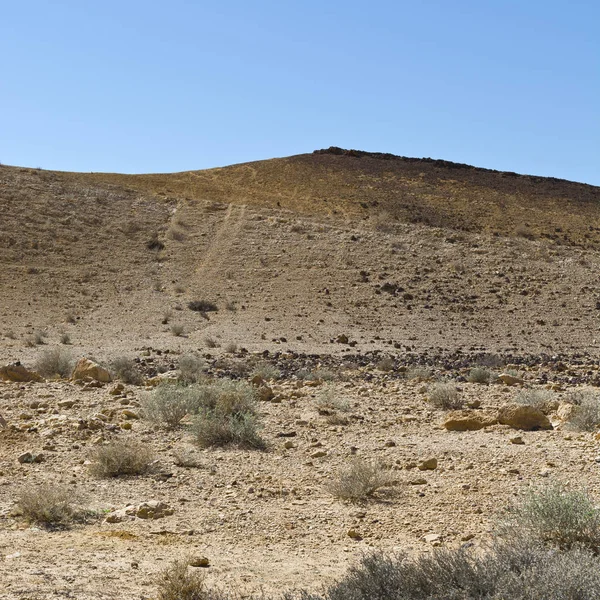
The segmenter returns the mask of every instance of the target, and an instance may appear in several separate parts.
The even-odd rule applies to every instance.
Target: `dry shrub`
[[[104,478],[117,477],[125,475],[141,475],[150,471],[153,458],[152,454],[147,445],[129,440],[119,440],[100,447],[93,452],[91,456],[90,472],[95,476]]]
[[[502,514],[497,526],[498,535],[507,539],[527,538],[541,544],[564,550],[583,548],[596,554],[600,554],[600,512],[592,499],[586,492],[579,490],[568,490],[559,483],[547,487],[528,491]]]
[[[266,448],[266,441],[258,434],[258,425],[256,417],[249,413],[224,414],[217,411],[205,410],[197,415],[193,425],[193,433],[196,443],[203,448],[213,447],[236,446],[240,448],[262,450]]]
[[[58,347],[46,349],[39,355],[35,364],[35,370],[41,375],[45,377],[59,377],[66,378],[70,376],[73,370],[74,362],[71,353],[66,349]]]
[[[488,369],[484,367],[478,366],[472,368],[469,373],[467,377],[467,381],[471,383],[489,384],[495,379],[495,375]]]
[[[180,371],[179,380],[185,383],[195,383],[201,380],[204,376],[203,370],[204,368],[204,362],[200,357],[194,354],[183,354],[179,361],[179,373]]]
[[[457,390],[455,385],[448,383],[437,383],[430,388],[428,395],[429,400],[435,407],[446,410],[456,410],[462,408],[464,403]]]
[[[569,422],[569,426],[574,429],[581,431],[597,431],[600,427],[600,394],[592,391],[582,391],[576,394],[572,394],[569,399],[575,405],[572,417]]]
[[[72,489],[57,484],[42,484],[37,486],[29,485],[22,490],[17,500],[17,504],[24,517],[30,522],[47,527],[64,527],[76,521],[80,521],[84,518],[86,513],[76,508]]]
[[[165,425],[171,429],[178,427],[183,418],[191,412],[194,412],[195,405],[195,396],[191,387],[187,387],[166,382],[162,383],[142,400],[142,406],[144,415],[148,420]]]
[[[552,391],[540,389],[524,389],[517,394],[514,399],[516,403],[532,406],[541,410],[544,409],[556,401],[556,396]]]
[[[339,472],[337,476],[326,487],[327,491],[336,497],[344,500],[355,501],[359,501],[364,500],[372,496],[379,489],[389,484],[389,477],[382,470],[379,466],[367,462],[361,459],[354,459],[348,467]]]
[[[281,378],[281,372],[278,368],[271,364],[267,362],[259,362],[254,368],[251,372],[250,375],[251,378],[258,376],[259,377],[266,381],[273,380],[277,380]]]
[[[204,582],[204,578],[203,574],[192,571],[188,568],[188,562],[184,561],[176,561],[161,572],[157,580],[158,592],[158,600],[216,600],[219,595],[207,589]]]
[[[176,337],[180,337],[184,334],[185,330],[184,326],[180,324],[173,324],[170,329],[171,333]]]
[[[425,367],[419,366],[411,367],[407,369],[405,374],[407,379],[414,380],[422,381],[426,381],[430,380],[433,376],[432,371]]]
[[[127,384],[134,385],[140,385],[143,383],[144,379],[135,361],[126,357],[116,357],[111,364],[111,371],[116,378]]]

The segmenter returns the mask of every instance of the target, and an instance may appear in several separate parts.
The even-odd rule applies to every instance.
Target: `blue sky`
[[[78,171],[159,172],[205,168],[300,153],[332,145],[421,157],[428,156],[505,170],[571,179],[600,185],[600,3],[596,1],[487,0],[360,1],[346,0],[263,1],[104,0],[0,1],[0,161],[6,164]]]

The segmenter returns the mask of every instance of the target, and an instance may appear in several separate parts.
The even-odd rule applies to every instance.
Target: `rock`
[[[498,376],[498,380],[505,384],[509,386],[518,385],[524,384],[524,380],[518,377],[511,375],[507,373],[503,373]]]
[[[26,368],[19,363],[5,366],[0,368],[0,379],[12,382],[40,382],[45,380],[40,375]]]
[[[105,522],[110,524],[119,523],[123,522],[125,520],[134,518],[130,511],[134,508],[131,506],[111,512],[105,518]]]
[[[427,480],[423,478],[417,478],[415,479],[409,480],[408,484],[409,483],[411,485],[425,485],[427,484]]]
[[[135,516],[142,519],[159,519],[174,514],[174,509],[165,503],[155,500],[151,500],[141,504],[136,509]]]
[[[323,457],[327,455],[327,452],[322,450],[318,450],[320,451],[313,452],[310,456],[314,459]]]
[[[116,396],[121,394],[124,390],[124,386],[122,383],[118,383],[110,390],[109,394],[112,395]]]
[[[43,461],[43,454],[34,454],[30,452],[26,452],[17,457],[18,463],[24,464],[39,463]]]
[[[446,430],[451,431],[472,431],[479,430],[485,427],[493,425],[497,423],[497,418],[489,414],[478,411],[463,410],[461,411],[455,411],[448,413],[443,425]]]
[[[351,529],[347,531],[347,536],[354,540],[359,541],[363,539],[359,532],[355,529]]]
[[[136,412],[129,409],[124,409],[121,413],[122,416],[126,419],[139,419],[139,415]]]
[[[418,469],[422,471],[429,470],[434,470],[437,468],[438,462],[436,458],[431,458],[421,462],[418,466]]]
[[[284,448],[287,449],[292,449],[296,447],[296,445],[293,441],[289,440],[287,440],[284,444]]]
[[[188,565],[192,567],[205,568],[210,567],[210,562],[208,558],[203,556],[201,557],[192,557],[189,561]]]
[[[525,443],[522,437],[520,436],[515,436],[509,439],[511,444],[520,445],[524,445]]]
[[[95,381],[103,383],[109,383],[112,379],[110,374],[107,369],[84,357],[79,360],[74,369],[71,378],[75,381],[82,380],[89,378]]]
[[[342,334],[338,336],[336,340],[338,344],[347,344],[349,343],[349,339],[347,335],[343,334]]]
[[[124,422],[120,423],[120,428],[124,430],[130,430],[132,429],[132,425],[131,422]]]
[[[577,411],[578,407],[570,403],[560,403],[557,409],[556,414],[559,420],[563,422],[567,422],[571,420]]]
[[[68,409],[73,407],[76,403],[74,400],[66,399],[58,402],[58,407],[60,408],[64,408]]]
[[[498,413],[498,422],[516,429],[529,431],[543,429],[553,429],[552,425],[546,416],[542,411],[530,405],[512,404],[507,404],[500,409]]]
[[[438,534],[428,534],[423,537],[424,541],[428,543],[432,543],[440,541],[441,536]]]
[[[264,379],[261,375],[257,374],[251,378],[251,384],[255,386],[256,387],[260,387],[266,384]]]
[[[396,442],[392,440],[389,440],[384,443],[385,447],[394,447],[396,446]]]
[[[257,389],[257,396],[260,401],[270,402],[275,396],[273,390],[269,386],[263,385]]]

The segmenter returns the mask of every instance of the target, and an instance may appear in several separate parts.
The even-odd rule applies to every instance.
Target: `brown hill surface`
[[[600,188],[560,180],[517,175],[427,159],[413,159],[332,149],[311,154],[202,171],[161,175],[129,175],[68,173],[0,167],[0,238],[2,278],[0,301],[7,359],[20,352],[23,342],[42,328],[56,338],[62,328],[78,343],[107,353],[106,340],[126,351],[141,345],[172,343],[171,325],[160,324],[166,313],[172,313],[171,322],[184,327],[187,337],[177,339],[178,344],[202,347],[207,336],[253,349],[288,348],[301,352],[350,350],[329,343],[344,334],[357,343],[357,349],[476,349],[537,353],[596,348]],[[187,309],[187,302],[199,299],[215,301],[221,310],[205,319]]]

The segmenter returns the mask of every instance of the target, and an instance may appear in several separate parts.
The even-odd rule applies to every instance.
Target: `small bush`
[[[17,504],[25,518],[30,522],[47,527],[63,527],[83,518],[85,513],[76,509],[73,503],[73,491],[65,487],[52,484],[44,484],[37,486],[30,485],[23,489],[18,497]]]
[[[111,364],[111,369],[114,376],[118,379],[127,384],[134,385],[140,385],[143,383],[144,379],[135,361],[126,357],[116,357]]]
[[[188,302],[188,308],[193,311],[200,312],[206,312],[217,311],[218,309],[217,305],[211,301],[203,300],[197,300]]]
[[[334,496],[343,500],[356,501],[364,500],[370,497],[379,489],[389,484],[389,479],[382,471],[380,467],[369,463],[361,459],[355,459],[349,467],[343,470],[337,475],[333,481],[328,484],[326,489]]]
[[[407,369],[405,374],[407,379],[413,380],[424,381],[429,381],[433,376],[432,372],[429,368],[423,367],[418,366]]]
[[[210,337],[206,337],[205,340],[204,340],[207,347],[212,349],[218,347],[218,345],[217,341]]]
[[[205,585],[203,574],[188,570],[188,563],[183,561],[177,561],[161,572],[157,580],[158,592],[158,600],[217,600],[219,595],[208,590]]]
[[[168,324],[173,315],[173,314],[171,310],[168,310],[164,312],[161,322],[164,325]]]
[[[236,343],[232,342],[231,342],[227,344],[225,348],[225,352],[229,354],[234,354],[238,351],[238,347]]]
[[[192,388],[170,383],[162,383],[143,399],[142,404],[144,416],[151,421],[162,424],[172,429],[178,427],[185,416],[195,410],[195,397]]]
[[[73,370],[74,361],[72,355],[65,349],[59,347],[55,347],[43,351],[36,361],[35,370],[41,375],[45,377],[59,377],[66,378],[70,376]]]
[[[256,417],[248,413],[225,414],[216,411],[204,410],[196,418],[193,425],[193,433],[197,444],[202,448],[215,447],[220,447],[232,445],[247,449],[257,449],[261,450],[266,448],[266,444],[263,438],[259,435]]]
[[[530,491],[506,510],[498,522],[498,534],[507,539],[525,537],[540,543],[561,549],[584,548],[596,554],[600,553],[600,513],[587,493],[578,490],[570,491],[559,485],[553,485],[546,488]]]
[[[391,371],[394,369],[395,363],[394,359],[390,357],[384,357],[384,358],[378,361],[376,365],[377,369],[387,372]]]
[[[204,363],[201,358],[194,354],[183,354],[179,361],[179,373],[180,371],[179,379],[186,383],[194,383],[200,381],[204,376],[203,370],[204,368]]]
[[[469,548],[435,550],[413,558],[403,554],[389,555],[378,553],[363,556],[358,566],[352,567],[342,579],[328,588],[323,596],[305,594],[302,600],[553,600],[590,600],[600,597],[600,559],[585,551],[549,552],[545,549],[528,544],[515,543],[495,546],[483,553]]]
[[[515,402],[520,404],[529,405],[539,409],[544,410],[554,402],[556,402],[554,393],[548,390],[538,389],[524,389],[515,396]]]
[[[258,376],[259,377],[266,381],[273,380],[277,380],[281,378],[281,371],[277,368],[271,364],[266,362],[262,362],[256,365],[250,374],[251,378]]]
[[[173,324],[170,329],[172,334],[176,337],[179,337],[183,335],[185,330],[184,326],[180,324]]]
[[[328,382],[335,381],[338,377],[337,373],[329,369],[321,368],[317,369],[301,369],[296,372],[296,377],[301,380],[310,381],[324,381]]]
[[[467,377],[467,381],[471,383],[488,384],[492,382],[494,378],[494,374],[487,368],[478,366],[471,369]]]
[[[574,429],[581,431],[594,431],[600,428],[600,396],[593,392],[588,392],[577,397],[578,404],[575,405],[573,414],[569,422],[569,426]]]
[[[435,407],[446,410],[456,410],[462,408],[464,403],[457,390],[455,385],[448,383],[438,383],[430,388],[428,395],[429,400]]]
[[[95,450],[91,456],[90,472],[95,476],[104,478],[115,477],[126,475],[141,475],[146,473],[150,470],[153,457],[147,445],[127,440],[125,441],[116,441],[100,447]]]
[[[339,399],[336,394],[336,390],[333,385],[329,385],[318,394],[315,404],[316,408],[320,415],[330,416],[338,412],[347,412],[351,409],[349,403],[345,400]]]
[[[61,343],[65,345],[70,345],[71,343],[71,338],[69,334],[65,332],[61,334],[60,339]]]

